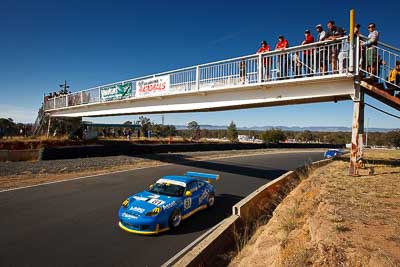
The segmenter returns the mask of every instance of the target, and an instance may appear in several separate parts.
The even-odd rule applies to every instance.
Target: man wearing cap
[[[322,47],[318,47],[317,50],[316,55],[317,53],[317,61],[316,61],[319,66],[320,71],[324,75],[327,70],[328,59],[327,56],[327,52],[326,48]],[[320,42],[324,41],[326,37],[326,33],[323,28],[321,24],[317,24],[315,27],[316,31],[318,32],[317,41]]]
[[[288,55],[286,54],[282,55],[278,55],[279,74],[280,77],[288,76]],[[276,50],[283,50],[289,47],[288,41],[282,35],[278,37],[278,42],[276,45],[275,51]]]
[[[268,80],[269,78],[269,68],[270,62],[269,58],[265,57],[263,59],[263,72],[265,76],[265,79]],[[265,40],[261,42],[261,47],[258,49],[257,54],[262,53],[268,52],[270,51],[270,47]]]
[[[315,27],[316,31],[318,32],[317,41],[324,41],[326,36],[326,32],[324,31],[322,26],[321,24],[317,24]]]
[[[313,70],[313,56],[312,58],[313,53],[313,49],[308,49],[303,52],[303,60],[302,65],[304,66],[304,70],[306,74],[310,74]],[[312,43],[314,43],[314,38],[311,34],[309,29],[305,30],[305,40],[300,44],[304,45]]]

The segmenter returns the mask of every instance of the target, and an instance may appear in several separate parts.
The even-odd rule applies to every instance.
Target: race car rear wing
[[[189,171],[185,173],[185,176],[187,176],[195,178],[205,179],[209,181],[213,180],[217,181],[220,180],[220,176],[217,174],[213,174],[205,173],[193,172]]]

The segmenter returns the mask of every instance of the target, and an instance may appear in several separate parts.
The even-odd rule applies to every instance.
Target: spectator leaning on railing
[[[325,74],[327,70],[327,62],[328,64],[327,52],[326,48],[322,47],[318,47],[317,50],[316,54],[317,58],[316,62],[319,67],[319,71],[323,73],[321,74]],[[321,24],[317,24],[315,27],[316,31],[318,32],[317,41],[320,42],[324,41],[326,37],[326,33],[323,29],[322,25]]]
[[[264,57],[263,62],[264,71],[265,79],[268,80],[269,78],[269,67],[270,63],[268,58],[266,57]],[[270,47],[265,40],[261,42],[261,47],[258,49],[257,54],[262,53],[268,52],[270,51]]]
[[[283,77],[288,76],[288,55],[286,54],[282,55],[279,55],[278,59],[279,71],[279,77]],[[289,43],[288,42],[284,37],[283,35],[282,35],[278,37],[278,42],[275,49],[278,50],[282,50],[282,51],[289,47]]]
[[[312,54],[313,56],[313,49],[307,49],[307,50],[303,52],[303,59],[302,64],[304,67],[305,74],[311,74],[313,71],[313,59]],[[308,30],[305,30],[305,38],[303,42],[300,44],[304,45],[314,43],[314,38],[311,34],[310,30],[306,29]]]
[[[367,50],[365,51],[366,59],[366,71],[374,75],[377,75],[377,70],[376,66],[378,61],[377,50],[375,46],[378,44],[379,38],[379,33],[376,29],[376,27],[375,23],[370,23],[368,26],[369,35],[368,36],[368,40],[362,44],[363,48]]]
[[[334,21],[329,21],[327,24],[328,29],[329,29],[327,33],[326,34],[325,40],[337,40],[335,39],[345,36],[343,28],[339,27],[336,26]],[[341,46],[338,44],[334,46],[329,48],[328,50],[331,55],[332,65],[332,70],[333,72],[337,72],[337,57],[338,53],[341,49]]]

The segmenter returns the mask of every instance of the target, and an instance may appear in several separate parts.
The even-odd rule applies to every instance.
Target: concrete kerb
[[[218,256],[223,254],[234,247],[236,235],[235,231],[240,230],[247,224],[255,221],[262,214],[267,216],[271,216],[275,208],[299,181],[302,175],[308,175],[309,171],[323,166],[332,161],[331,158],[315,162],[308,166],[299,168],[294,171],[289,171],[276,179],[262,186],[232,207],[233,215],[225,219],[217,228],[179,259],[173,266],[205,266],[211,264],[216,260]]]
[[[215,262],[217,256],[222,254],[226,251],[230,250],[231,246],[235,241],[235,234],[234,236],[235,229],[239,224],[240,219],[237,215],[232,215],[224,220],[219,226],[200,242],[189,251],[172,266],[205,266],[209,265],[213,262]]]

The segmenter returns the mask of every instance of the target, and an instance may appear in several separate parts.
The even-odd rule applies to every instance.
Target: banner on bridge
[[[138,81],[136,83],[136,97],[151,96],[157,96],[162,95],[169,91],[170,87],[170,78],[169,74],[164,76],[160,76],[147,79]]]
[[[101,100],[104,101],[108,101],[113,100],[126,98],[131,96],[132,94],[132,82],[128,82],[126,83],[117,85],[113,85],[105,87],[100,88]]]

